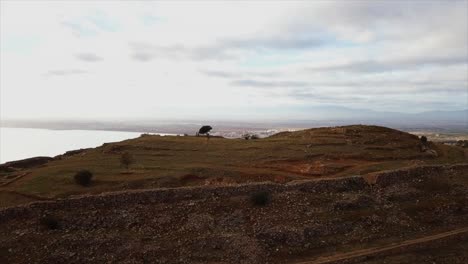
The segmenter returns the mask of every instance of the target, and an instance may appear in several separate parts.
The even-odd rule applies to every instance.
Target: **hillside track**
[[[308,261],[295,262],[295,264],[338,264],[359,263],[367,258],[379,256],[385,256],[405,252],[417,248],[423,248],[430,245],[431,243],[436,242],[455,239],[468,239],[468,227],[464,227],[457,229],[432,235],[404,241],[397,243],[393,243],[389,245],[381,247],[374,247],[347,252],[339,253],[324,257],[320,257],[316,259]]]

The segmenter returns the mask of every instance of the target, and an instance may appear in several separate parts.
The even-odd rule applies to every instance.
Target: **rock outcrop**
[[[36,157],[19,160],[15,161],[7,162],[3,164],[0,165],[0,170],[8,170],[8,168],[17,169],[26,169],[36,167],[45,164],[54,159],[51,157],[44,157],[40,156],[42,157]]]

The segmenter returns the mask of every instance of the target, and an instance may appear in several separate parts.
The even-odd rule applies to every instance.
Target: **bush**
[[[452,186],[448,180],[444,178],[432,177],[426,179],[419,182],[416,186],[416,188],[425,192],[430,193],[449,193],[452,188]]]
[[[121,156],[120,158],[120,162],[122,166],[123,166],[128,170],[130,166],[130,165],[134,163],[134,159],[133,155],[128,152],[124,152]]]
[[[60,227],[59,222],[55,217],[51,216],[45,216],[41,218],[39,222],[41,226],[45,227],[48,230],[55,230],[59,228]]]
[[[259,206],[263,206],[267,205],[270,201],[271,200],[270,193],[266,191],[262,191],[256,193],[251,196],[251,200],[254,205]]]
[[[468,148],[468,140],[459,140],[456,142],[456,146],[462,147],[464,148]]]
[[[428,141],[426,136],[421,136],[420,139],[421,143],[425,145],[427,144],[427,140]]]
[[[251,134],[247,133],[241,136],[241,137],[245,139],[246,140],[253,140],[261,138],[257,135],[255,134]]]
[[[81,170],[75,174],[74,179],[77,184],[84,186],[89,186],[91,182],[93,175],[90,171],[86,170]]]

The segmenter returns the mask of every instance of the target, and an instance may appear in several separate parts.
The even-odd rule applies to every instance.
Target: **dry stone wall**
[[[71,198],[48,201],[41,201],[0,210],[0,222],[17,217],[26,217],[29,215],[35,215],[41,211],[48,210],[56,210],[70,208],[78,208],[93,207],[95,210],[103,207],[121,207],[126,204],[149,204],[161,202],[167,203],[185,200],[195,200],[213,197],[228,197],[248,195],[255,192],[263,191],[267,191],[273,194],[283,192],[298,190],[303,192],[320,193],[336,193],[348,191],[357,191],[362,190],[369,185],[361,176],[352,176],[343,178],[305,181],[294,181],[287,184],[261,183],[254,183],[238,185],[203,187],[194,187],[166,188],[147,190],[140,190],[106,193],[98,195],[79,196]],[[443,173],[458,173],[468,172],[468,164],[458,164],[460,165],[442,166],[426,166],[383,172],[376,175],[376,181],[375,185],[382,188],[399,183],[410,181],[417,181],[425,177],[437,176]]]
[[[453,173],[464,172],[468,173],[468,164],[457,164],[459,165],[443,166],[423,166],[406,169],[382,172],[376,175],[376,185],[380,187],[385,187],[396,184],[413,181],[418,181],[422,180],[426,178],[437,176],[443,174],[449,174]]]

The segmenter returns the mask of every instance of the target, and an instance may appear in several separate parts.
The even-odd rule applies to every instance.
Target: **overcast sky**
[[[0,118],[124,118],[305,118],[314,107],[335,106],[383,111],[415,112],[435,110],[459,110],[468,108],[468,1],[324,1],[190,2],[72,1],[2,1],[0,19]]]

